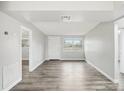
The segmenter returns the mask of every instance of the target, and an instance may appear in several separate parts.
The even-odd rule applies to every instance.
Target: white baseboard
[[[44,61],[39,62],[39,64],[38,64],[34,67],[29,69],[30,72],[34,71],[36,68],[46,61],[47,60],[42,60]]]
[[[102,74],[105,76],[114,83],[117,83],[119,81],[112,79],[114,78],[112,78],[107,74],[100,69],[101,68],[96,67],[93,63],[88,60],[86,60],[86,62],[97,70]]]
[[[69,58],[63,58],[59,60],[84,60],[86,59],[81,59]]]
[[[20,78],[14,82],[8,87],[2,90],[3,91],[8,91],[16,85],[23,79],[21,78]]]

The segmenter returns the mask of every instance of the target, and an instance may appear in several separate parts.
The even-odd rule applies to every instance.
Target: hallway
[[[61,91],[79,91],[83,90],[92,91],[96,90],[99,91],[107,91],[105,90],[112,91],[117,90],[117,88],[115,84],[110,81],[104,76],[95,69],[85,62],[79,61],[46,61],[35,70],[32,72],[28,72],[28,65],[24,64],[23,67],[23,80],[13,88],[12,87],[11,91],[32,91],[30,90],[37,91],[56,91],[54,90]]]

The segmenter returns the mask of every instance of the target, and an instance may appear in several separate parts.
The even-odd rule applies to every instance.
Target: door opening
[[[23,77],[24,75],[24,74],[30,71],[30,67],[31,57],[31,53],[32,47],[31,49],[32,43],[31,42],[32,38],[32,34],[31,30],[27,29],[29,28],[22,27],[22,44],[21,42],[22,48],[22,78],[25,78]]]
[[[118,89],[119,88],[120,89],[124,87],[124,18],[120,19],[115,22],[115,30],[114,28],[115,34],[115,79],[119,85]]]

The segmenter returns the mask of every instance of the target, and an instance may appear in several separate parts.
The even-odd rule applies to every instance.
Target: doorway
[[[114,27],[116,28],[114,29],[115,35],[115,79],[117,82],[119,86],[118,87],[119,90],[123,89],[124,85],[124,18],[123,18],[121,19],[120,19],[116,21]]]
[[[119,74],[120,72],[119,77],[119,84],[120,86],[119,87],[120,89],[124,87],[124,29],[122,28],[120,28],[119,31]]]
[[[22,32],[21,36],[22,40],[21,39],[22,43],[21,42],[22,46],[22,78],[24,78],[25,74],[29,72],[30,70],[30,66],[32,51],[31,53],[32,49],[32,46],[31,48],[32,44],[31,42],[32,40],[32,34],[31,30],[27,28],[22,26],[21,30],[22,30],[21,34]]]
[[[61,51],[61,38],[57,36],[49,36],[48,39],[48,59],[51,60],[60,60],[61,58],[61,53],[60,55]]]

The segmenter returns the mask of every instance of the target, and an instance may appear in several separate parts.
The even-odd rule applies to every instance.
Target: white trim
[[[8,91],[16,85],[23,79],[21,78],[20,78],[14,82],[8,87],[2,90],[3,91]]]
[[[93,64],[93,63],[86,59],[86,62],[97,70],[102,74],[105,76],[114,83],[117,83],[117,80],[115,80],[108,75],[108,74],[104,72],[99,68]]]
[[[32,68],[29,67],[29,72],[32,72],[33,71],[39,66],[47,60],[42,60],[44,61],[39,62],[39,64],[38,64]]]
[[[119,46],[118,39],[119,41],[119,36],[118,32],[119,30],[117,22],[114,22],[114,39],[115,53],[115,57],[114,61],[115,59],[114,66],[115,64],[114,69],[115,74],[114,72],[115,75],[115,79],[119,84],[119,79],[120,71],[119,68],[120,70],[119,65],[118,59],[119,55],[119,51],[118,53],[119,49],[119,48],[118,44]]]
[[[82,59],[76,58],[63,58],[59,60],[85,60],[83,57]]]

